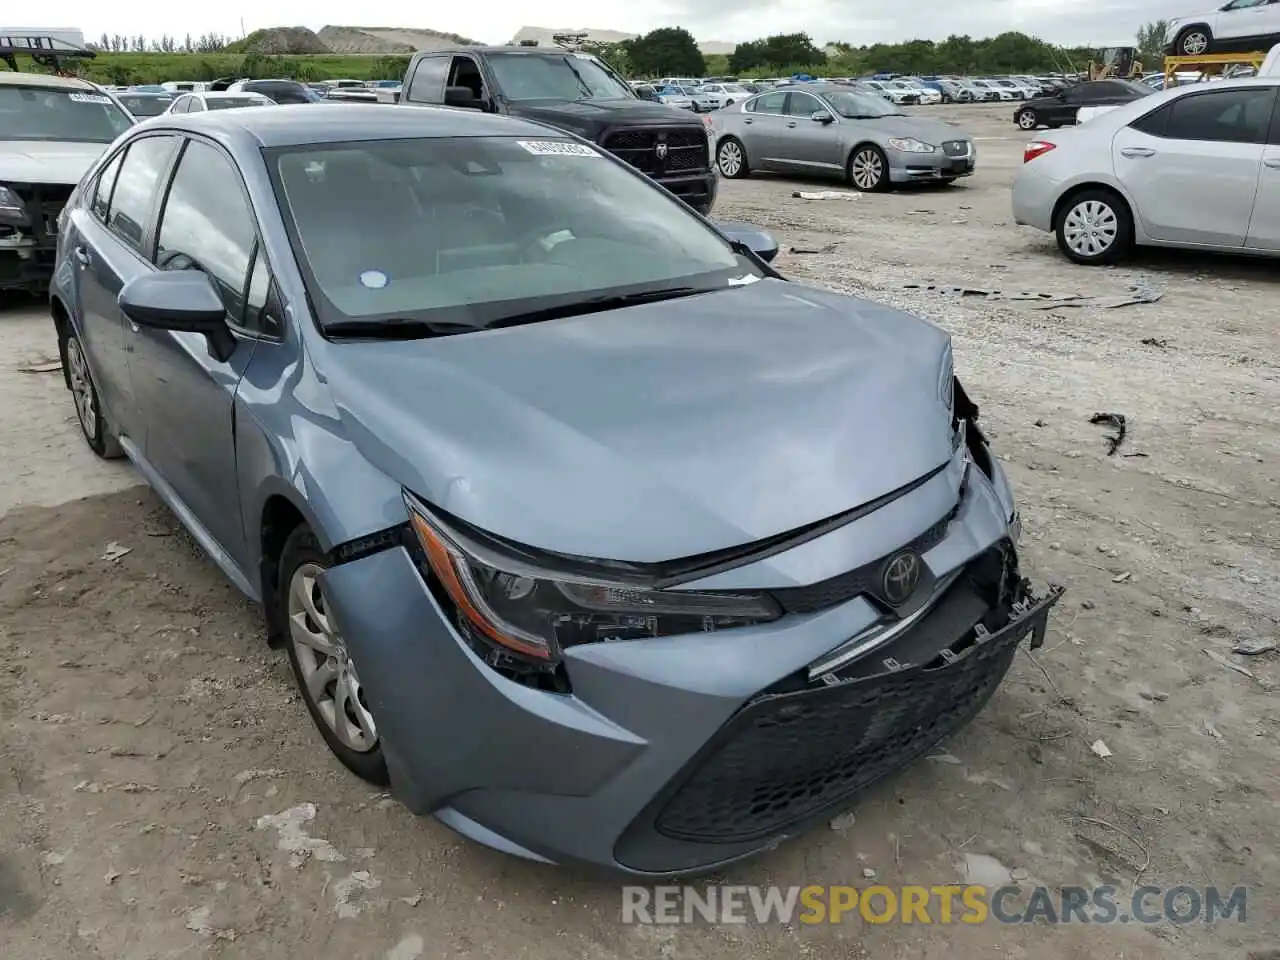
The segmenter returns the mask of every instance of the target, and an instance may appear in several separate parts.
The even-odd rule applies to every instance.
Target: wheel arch
[[[50,296],[50,311],[58,342],[58,353],[62,368],[62,374],[65,386],[70,389],[71,385],[67,368],[66,349],[66,341],[67,333],[72,324],[70,312],[60,296],[55,293]]]
[[[297,527],[305,524],[315,532],[316,527],[303,501],[279,490],[267,494],[259,514],[257,541],[259,551],[258,572],[263,609],[267,625],[267,643],[274,648],[282,647],[284,640],[284,624],[280,621],[277,602],[279,590],[278,574],[281,555],[289,536]]]

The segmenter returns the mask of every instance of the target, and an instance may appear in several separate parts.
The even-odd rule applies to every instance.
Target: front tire
[[[1127,206],[1119,196],[1107,190],[1086,190],[1070,198],[1058,214],[1055,232],[1059,246],[1066,257],[1074,263],[1093,266],[1114,264],[1128,255],[1133,245],[1133,221]]]
[[[291,532],[282,550],[276,599],[279,619],[286,629],[286,648],[298,688],[309,714],[331,751],[345,767],[368,782],[382,786],[389,784],[388,770],[375,723],[341,631],[330,614],[318,579],[329,563],[310,527],[302,524]]]
[[[1175,54],[1179,56],[1201,56],[1210,52],[1212,45],[1212,36],[1208,28],[1203,26],[1194,26],[1186,28],[1179,33],[1174,44]]]
[[[75,330],[71,329],[63,339],[61,348],[64,371],[68,385],[72,393],[80,426],[87,445],[101,459],[117,459],[123,456],[123,451],[102,414],[102,408],[80,340]]]
[[[717,166],[721,174],[728,179],[741,179],[747,177],[750,173],[746,151],[741,142],[733,137],[727,137],[718,144],[716,158]]]
[[[1026,131],[1031,131],[1036,129],[1040,124],[1039,118],[1034,110],[1028,108],[1019,111],[1015,118],[1015,122],[1020,129]]]
[[[856,189],[863,192],[883,192],[889,189],[890,179],[888,159],[880,148],[872,144],[864,144],[857,147],[851,154],[847,163],[846,174],[849,183]]]

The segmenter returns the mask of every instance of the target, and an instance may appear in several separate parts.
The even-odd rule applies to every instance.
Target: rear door
[[[788,169],[788,164],[781,158],[785,156],[783,141],[783,134],[792,118],[785,115],[788,93],[784,90],[763,94],[745,105],[741,128],[741,134],[749,161],[753,168],[779,170]]]
[[[1274,109],[1266,144],[1263,151],[1255,202],[1246,243],[1247,248],[1280,253],[1280,95]]]
[[[1116,175],[1136,202],[1136,214],[1146,233],[1158,241],[1228,247],[1243,246],[1248,234],[1269,126],[1275,105],[1276,87],[1254,85],[1224,89],[1206,89],[1176,98],[1119,131],[1113,139],[1113,161]]]
[[[78,240],[71,252],[78,273],[79,311],[96,385],[118,434],[140,447],[146,425],[139,411],[127,361],[131,333],[116,303],[122,285],[149,269],[146,258],[161,182],[180,139],[173,135],[157,135],[135,138],[100,174],[95,195],[88,210],[78,210],[74,216]]]
[[[186,141],[164,196],[156,233],[154,270],[201,270],[211,278],[222,296],[236,344],[227,360],[215,358],[202,334],[133,326],[134,345],[129,358],[132,384],[146,419],[144,450],[146,459],[227,555],[243,570],[246,553],[237,482],[233,409],[236,390],[254,351],[257,337],[244,320],[252,265],[258,245],[256,220],[238,169],[228,155],[212,143],[193,138]]]

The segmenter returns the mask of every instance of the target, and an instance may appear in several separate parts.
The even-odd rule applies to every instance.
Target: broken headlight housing
[[[575,571],[557,570],[531,556],[514,556],[488,540],[466,533],[405,492],[413,535],[425,558],[426,571],[446,594],[456,612],[455,625],[470,641],[478,640],[504,653],[551,666],[566,648],[584,643],[645,639],[678,634],[706,632],[772,621],[782,614],[774,599],[763,593],[713,593],[657,589],[637,568],[621,563],[600,562],[598,571],[592,572],[587,561],[565,558]]]
[[[19,226],[25,226],[29,224],[29,217],[23,200],[17,195],[15,191],[4,185],[0,185],[0,224]]]

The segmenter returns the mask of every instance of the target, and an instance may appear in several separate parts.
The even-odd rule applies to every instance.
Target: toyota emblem
[[[906,601],[915,591],[921,579],[921,561],[919,556],[911,551],[903,551],[892,558],[885,567],[882,582],[882,591],[884,599],[892,605],[896,606]]]
[[[665,142],[658,142],[655,147],[655,151],[656,157],[660,160],[666,159],[668,152],[668,144]]]

